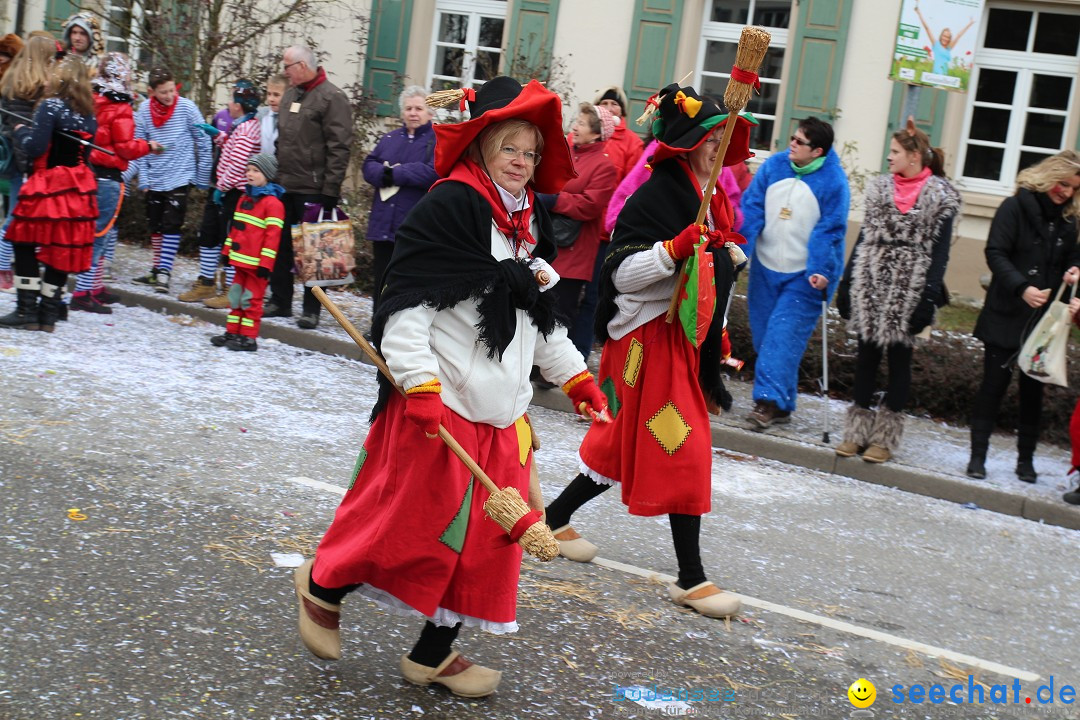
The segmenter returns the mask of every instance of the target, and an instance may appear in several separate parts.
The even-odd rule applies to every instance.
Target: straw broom
[[[729,114],[721,141],[695,223],[699,225],[704,223],[717,180],[722,170],[724,157],[732,139],[736,123],[736,118],[749,102],[754,87],[753,83],[736,79],[734,70],[756,74],[763,60],[772,36],[762,28],[753,26],[743,28],[738,45],[734,68],[724,94],[724,102]],[[684,263],[666,314],[666,320],[669,324],[674,320],[686,280],[686,264]]]
[[[484,504],[485,513],[513,537],[516,526],[532,512],[517,490],[510,487],[500,489],[476,463],[446,429],[440,423],[438,435],[443,441],[490,493],[490,497]],[[406,394],[394,381],[385,362],[321,288],[313,287],[313,294],[382,373],[401,394]],[[524,550],[541,561],[549,561],[559,554],[558,545],[548,526],[541,520],[536,520],[526,528],[517,540]]]

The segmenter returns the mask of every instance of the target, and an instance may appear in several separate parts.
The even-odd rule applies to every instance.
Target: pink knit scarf
[[[907,214],[915,204],[921,191],[931,174],[930,167],[925,167],[916,175],[910,178],[894,173],[894,203],[901,213]]]

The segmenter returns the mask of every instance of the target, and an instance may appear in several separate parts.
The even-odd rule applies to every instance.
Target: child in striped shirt
[[[156,142],[164,148],[161,154],[147,155],[132,163],[139,178],[139,188],[146,190],[146,212],[154,255],[153,267],[146,276],[136,278],[135,282],[147,285],[162,293],[168,293],[171,272],[180,241],[190,185],[204,190],[209,188],[212,163],[212,149],[210,139],[196,125],[204,121],[194,102],[178,95],[177,85],[168,69],[156,68],[149,72],[150,99],[135,112],[136,138]]]

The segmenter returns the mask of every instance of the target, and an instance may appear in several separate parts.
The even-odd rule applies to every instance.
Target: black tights
[[[436,667],[450,654],[452,644],[456,639],[461,627],[461,622],[452,627],[438,626],[427,620],[416,644],[408,656],[410,660],[424,666]],[[330,604],[340,604],[344,597],[360,586],[355,584],[337,588],[325,588],[309,578],[309,591],[313,596]]]
[[[676,514],[672,513],[669,518],[674,546],[679,568],[678,585],[685,590],[706,581],[701,559],[699,542],[701,517],[697,515]],[[574,511],[609,489],[611,485],[597,483],[584,474],[579,474],[546,509],[548,524],[556,530],[568,524]]]
[[[986,344],[984,359],[984,374],[973,404],[971,423],[973,434],[973,445],[979,445],[984,452],[996,422],[1001,403],[1011,383],[1015,367],[1013,360],[1017,351]],[[1019,371],[1019,413],[1017,433],[1019,454],[1030,459],[1035,449],[1039,435],[1044,385]]]
[[[62,288],[67,283],[68,273],[59,271],[45,264],[42,273],[36,254],[37,244],[29,243],[13,243],[14,258],[13,269],[15,275],[22,277],[36,277],[40,275],[43,282]]]
[[[914,349],[910,346],[897,343],[884,348],[879,345],[859,339],[853,391],[853,398],[856,406],[867,409],[871,407],[876,385],[877,370],[884,356],[887,356],[888,368],[888,381],[884,404],[889,409],[895,412],[902,412],[909,395],[911,383],[911,363]]]

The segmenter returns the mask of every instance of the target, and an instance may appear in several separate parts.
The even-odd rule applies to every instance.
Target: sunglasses
[[[795,135],[790,136],[790,141],[795,143],[800,146],[812,146],[811,142],[800,138]]]

